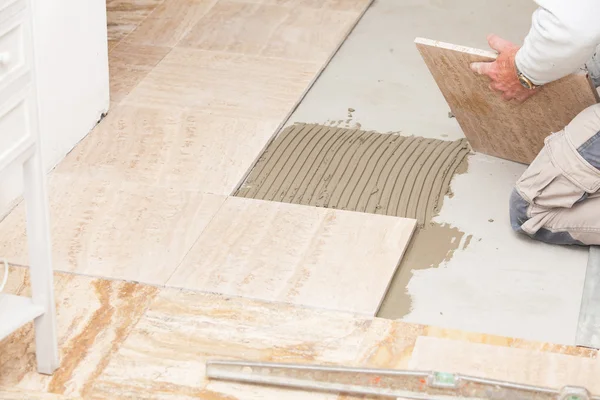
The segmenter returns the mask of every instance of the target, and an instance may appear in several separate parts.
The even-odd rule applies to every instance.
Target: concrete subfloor
[[[526,166],[483,155],[470,155],[468,171],[453,180],[451,189],[454,195],[446,198],[440,215],[434,220],[463,232],[458,248],[438,265],[423,269],[412,267],[399,272],[407,279],[395,279],[380,314],[385,317],[397,318],[416,323],[565,344],[574,344],[587,258],[587,249],[550,246],[515,235],[509,227],[507,205],[511,188]],[[534,3],[515,0],[461,0],[450,2],[439,0],[376,0],[289,120],[288,124],[299,122],[328,123],[341,120],[345,124],[382,132],[399,131],[403,134],[445,139],[459,139],[464,136],[455,119],[448,118],[449,108],[413,44],[416,36],[487,49],[486,34],[494,33],[519,43],[529,28]],[[352,120],[347,123],[349,107],[354,109]],[[407,297],[411,303],[407,313],[404,309]]]

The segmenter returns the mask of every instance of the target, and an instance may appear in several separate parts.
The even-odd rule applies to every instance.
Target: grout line
[[[144,82],[148,77],[163,61],[169,54],[173,51],[174,47],[171,47],[167,53],[158,61],[156,63],[143,77],[135,86],[133,86],[125,96],[117,102],[115,104],[115,109],[122,105],[127,105],[126,100],[131,96],[132,92]],[[153,46],[156,47],[161,47],[159,46]],[[110,75],[109,78],[110,80]]]
[[[364,15],[368,11],[375,0],[370,0],[369,2],[359,14],[354,22],[350,27],[345,35],[341,39],[339,43],[322,66],[321,67],[294,105],[275,130],[271,137],[265,144],[239,182],[235,187],[230,196],[234,196],[244,183],[259,160],[262,154],[275,139],[307,95],[338,52],[359,23]]]
[[[155,12],[157,8],[169,0],[163,0],[154,7],[151,12],[138,23],[133,30],[132,30],[124,36],[114,45],[112,49],[109,49],[109,53],[113,51],[115,49],[128,37],[135,31],[139,28],[140,25],[144,22]],[[107,26],[108,24],[108,16],[107,18]],[[107,13],[108,15],[108,11],[107,9]]]
[[[166,280],[165,279],[164,287],[167,287],[167,284],[170,280],[194,247],[197,243],[201,237],[211,224],[226,202],[230,196],[226,196],[224,200],[221,204],[217,210],[212,216],[209,221],[205,226],[198,236],[194,242],[187,251],[180,261]]]
[[[319,61],[312,61],[300,58],[284,57],[270,56],[259,54],[245,53],[236,51],[216,50],[209,50],[201,48],[190,46],[179,46],[179,45],[175,48],[182,50],[199,52],[219,54],[223,55],[242,56],[249,58],[264,59],[268,60],[281,61],[292,62],[300,64],[319,64]],[[312,85],[312,81],[310,84]]]
[[[190,25],[186,31],[182,33],[180,37],[172,47],[173,48],[178,47],[179,43],[183,40],[196,25],[211,11],[219,1],[220,0],[213,0],[212,4],[208,7],[207,8],[203,14],[199,17],[191,24]]]
[[[256,297],[250,297],[243,295],[234,295],[230,294],[197,289],[148,283],[133,280],[95,275],[77,272],[60,270],[54,269],[53,273],[103,280],[114,282],[118,282],[131,283],[139,285],[153,287],[161,289],[192,292],[192,293],[219,296],[225,298],[231,298],[261,302],[266,304],[275,305],[286,305],[297,308],[325,312],[335,312],[344,315],[349,315],[369,319],[387,319],[364,313],[343,310],[330,308],[323,308],[301,304],[272,300],[267,300]],[[21,268],[25,268],[29,269],[29,266],[9,262],[9,267]]]

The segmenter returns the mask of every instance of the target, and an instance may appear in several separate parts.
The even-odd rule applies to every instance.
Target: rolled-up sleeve
[[[539,7],[533,14],[531,28],[516,56],[516,64],[518,69],[534,83],[540,85],[559,79],[575,71],[589,60],[600,41],[600,0],[537,0]]]

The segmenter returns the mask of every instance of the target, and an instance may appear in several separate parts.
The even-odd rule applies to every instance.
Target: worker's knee
[[[516,189],[513,189],[510,197],[509,206],[510,221],[512,229],[516,232],[524,233],[523,232],[520,227],[528,220],[527,211],[530,204],[520,195]]]
[[[555,230],[550,227],[541,227],[536,232],[531,234],[523,230],[522,225],[529,220],[528,213],[528,209],[530,205],[519,193],[515,188],[511,194],[509,207],[511,227],[516,232],[527,236],[533,239],[552,244],[571,245],[582,245],[583,243],[579,240],[575,239],[568,230],[559,229]]]
[[[581,112],[569,123],[565,129],[565,133],[569,140],[569,143],[591,164],[600,169],[600,104],[596,104],[587,108]]]

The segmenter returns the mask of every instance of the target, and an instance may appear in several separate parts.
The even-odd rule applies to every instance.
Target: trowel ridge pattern
[[[440,207],[441,201],[448,191],[451,179],[460,163],[464,160],[469,151],[466,140],[448,141],[418,137],[407,137],[392,133],[384,134],[376,132],[312,124],[295,124],[285,129],[266,149],[236,195],[242,197],[411,218],[417,219],[421,225],[431,220]]]

